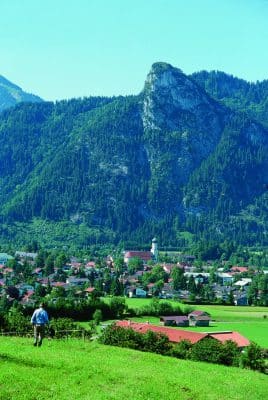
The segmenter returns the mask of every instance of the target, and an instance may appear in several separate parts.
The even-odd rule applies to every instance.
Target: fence
[[[85,330],[79,329],[73,329],[71,330],[56,330],[53,333],[49,332],[45,336],[49,339],[61,339],[76,338],[80,338],[84,340],[89,339],[92,337],[91,333]],[[19,331],[8,332],[1,330],[0,332],[0,336],[8,336],[27,337],[31,338],[33,336],[33,332],[17,332]]]

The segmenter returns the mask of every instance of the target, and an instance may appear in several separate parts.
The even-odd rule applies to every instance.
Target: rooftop
[[[116,326],[126,328],[130,328],[136,331],[136,332],[145,333],[149,330],[157,333],[161,333],[167,336],[170,342],[178,343],[183,340],[189,340],[193,344],[208,336],[206,333],[195,332],[182,330],[161,326],[152,325],[148,323],[137,323],[130,321],[125,320],[121,321],[117,321]]]
[[[220,341],[221,342],[225,342],[229,340],[234,342],[236,343],[238,347],[245,347],[249,345],[250,343],[248,339],[244,337],[239,333],[230,331],[231,332],[226,331],[228,332],[217,332],[209,333],[209,336],[214,338]]]
[[[205,338],[213,338],[223,343],[229,340],[235,342],[239,348],[248,346],[250,343],[248,339],[244,337],[238,332],[227,331],[215,332],[204,333],[198,332],[188,331],[180,329],[161,326],[152,325],[149,323],[138,323],[128,320],[117,321],[116,326],[124,328],[129,328],[135,331],[143,334],[150,330],[154,332],[163,334],[168,337],[170,342],[177,343],[183,340],[187,340],[194,344]]]

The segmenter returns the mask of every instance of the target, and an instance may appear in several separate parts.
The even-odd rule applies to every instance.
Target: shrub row
[[[160,333],[156,333],[148,330],[145,334],[141,334],[136,332],[132,329],[125,329],[114,325],[110,325],[105,328],[100,337],[99,341],[103,344],[130,348],[143,351],[154,352],[159,354],[166,355],[170,352],[172,347],[167,336]]]
[[[169,315],[185,315],[193,311],[193,307],[187,305],[183,306],[183,309],[181,304],[176,304],[165,301],[159,301],[159,299],[154,298],[149,304],[139,308],[129,309],[129,311],[131,315],[142,316],[159,316],[164,315],[162,316]]]
[[[102,333],[99,339],[101,343],[115,346],[131,348],[136,350],[147,351],[169,356],[197,361],[221,364],[229,366],[237,366],[257,370],[263,372],[267,372],[265,368],[265,355],[263,350],[256,344],[252,342],[242,354],[234,341],[227,341],[224,343],[219,342],[212,338],[206,338],[194,344],[184,340],[176,344],[171,343],[166,335],[149,331],[144,334],[137,332],[130,328],[126,328],[118,327],[114,325],[109,325]]]

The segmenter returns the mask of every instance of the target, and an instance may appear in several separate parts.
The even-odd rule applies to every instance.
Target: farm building
[[[231,341],[235,342],[240,349],[242,349],[245,347],[249,346],[250,343],[248,339],[242,336],[240,333],[231,331],[222,331],[220,332],[214,332],[208,333],[209,336],[223,343],[227,341]]]
[[[189,320],[187,316],[162,316],[164,317],[160,317],[160,321],[164,323],[165,326],[185,326],[185,327],[189,326]]]
[[[169,339],[170,342],[177,343],[183,340],[189,340],[193,344],[208,336],[204,333],[180,330],[163,326],[159,326],[153,325],[149,323],[138,323],[126,320],[116,322],[116,326],[121,327],[126,329],[130,328],[140,333],[145,333],[149,330],[166,335]]]
[[[189,323],[190,326],[209,326],[209,323],[211,319],[208,313],[201,311],[195,310],[197,311],[194,311],[188,315]]]
[[[227,331],[221,332],[217,332],[205,333],[188,331],[180,329],[172,328],[164,326],[159,326],[153,325],[149,323],[139,323],[133,322],[129,320],[122,320],[117,322],[115,326],[127,329],[132,329],[135,331],[143,334],[150,330],[156,333],[160,333],[166,335],[171,343],[178,343],[184,340],[188,340],[192,345],[206,338],[210,338],[214,339],[223,343],[227,341],[232,341],[237,344],[240,349],[242,349],[250,344],[249,340],[244,337],[237,332]]]

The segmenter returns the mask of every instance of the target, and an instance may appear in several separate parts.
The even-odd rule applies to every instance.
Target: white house
[[[5,265],[6,265],[8,261],[13,259],[15,258],[10,255],[6,253],[0,253],[0,264]]]
[[[234,278],[231,274],[223,272],[218,272],[217,275],[222,281],[222,284],[225,285],[231,285],[233,283],[234,279]]]

